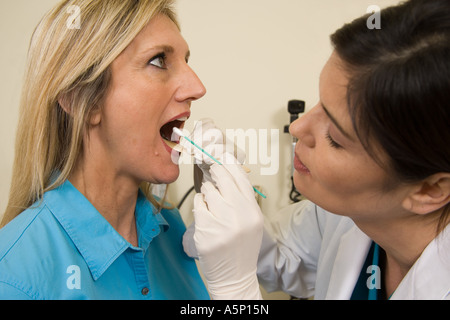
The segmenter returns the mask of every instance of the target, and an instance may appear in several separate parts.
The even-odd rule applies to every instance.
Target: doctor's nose
[[[298,139],[301,143],[310,148],[314,147],[316,142],[314,134],[314,123],[318,123],[314,121],[317,110],[317,106],[299,118],[290,125],[289,130],[290,134],[294,137]]]

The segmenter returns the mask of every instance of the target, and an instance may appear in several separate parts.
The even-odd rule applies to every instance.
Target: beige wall
[[[21,89],[21,84],[29,41],[33,30],[44,13],[58,2],[55,0],[0,0],[0,41],[1,45],[0,56],[0,146],[1,153],[0,160],[0,217],[3,213],[7,202],[11,177],[11,173],[14,153],[14,141],[18,115],[18,106]]]

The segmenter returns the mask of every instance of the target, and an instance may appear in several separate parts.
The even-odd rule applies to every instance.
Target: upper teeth
[[[182,121],[183,122],[188,120],[188,117],[186,116],[184,117],[178,118],[177,121]]]

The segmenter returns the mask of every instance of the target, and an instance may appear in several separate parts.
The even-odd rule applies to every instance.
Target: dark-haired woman
[[[269,291],[282,290],[294,296],[323,299],[450,299],[450,142],[450,2],[446,0],[413,0],[381,11],[382,30],[369,30],[366,26],[367,15],[358,19],[338,30],[331,38],[335,49],[320,76],[320,101],[312,110],[291,125],[290,132],[298,141],[295,152],[295,187],[310,200],[302,201],[280,213],[278,221],[266,222],[266,232],[261,226],[261,214],[250,198],[239,197],[239,189],[250,190],[241,182],[245,174],[229,164],[227,170],[214,164],[210,170],[216,186],[207,181],[195,199],[195,241],[201,265],[208,281],[215,289],[215,298],[257,298],[254,276],[257,264],[259,281]],[[262,240],[258,263],[253,251]]]

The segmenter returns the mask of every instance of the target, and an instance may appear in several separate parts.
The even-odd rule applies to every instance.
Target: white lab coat
[[[317,299],[350,299],[371,245],[371,239],[360,230],[350,218],[332,214],[308,201],[301,201],[280,212],[276,221],[268,222],[266,226],[258,263],[258,275],[260,282],[268,292],[281,290],[295,297],[309,297],[313,296]],[[450,299],[450,229],[448,225],[445,230],[429,244],[395,291],[390,299]]]

